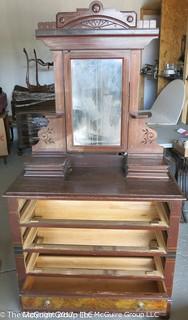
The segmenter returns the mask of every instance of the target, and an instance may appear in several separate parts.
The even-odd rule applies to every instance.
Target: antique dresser
[[[32,158],[26,160],[24,173],[12,185],[5,194],[8,199],[11,229],[15,253],[21,306],[23,310],[60,311],[124,312],[149,313],[154,316],[168,317],[170,311],[180,215],[183,197],[175,181],[168,173],[168,168],[163,159],[163,149],[156,143],[157,133],[147,126],[148,114],[139,111],[139,79],[142,49],[153,39],[160,35],[154,21],[139,21],[135,12],[122,12],[112,9],[104,9],[101,2],[94,0],[87,9],[79,9],[75,12],[61,12],[57,14],[55,22],[40,22],[35,36],[47,45],[53,53],[55,72],[56,112],[45,116],[49,123],[38,132],[39,142],[33,146]]]

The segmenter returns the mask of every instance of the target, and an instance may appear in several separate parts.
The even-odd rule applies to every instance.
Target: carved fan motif
[[[103,29],[107,27],[116,25],[117,27],[117,25],[112,22],[108,21],[110,20],[100,19],[91,19],[93,20],[88,20],[84,21],[81,23],[82,27],[86,27],[88,30],[88,28],[93,29]]]

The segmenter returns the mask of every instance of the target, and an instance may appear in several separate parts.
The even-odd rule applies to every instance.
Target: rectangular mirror
[[[122,81],[123,59],[71,59],[71,70],[72,92],[72,117],[73,139],[73,146],[121,146],[121,127],[122,105]]]

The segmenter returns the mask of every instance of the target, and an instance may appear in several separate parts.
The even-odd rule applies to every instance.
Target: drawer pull
[[[156,218],[150,221],[151,226],[152,225],[158,225],[160,223],[160,219],[158,218]]]
[[[145,275],[151,275],[155,274],[155,271],[145,271]]]
[[[40,244],[44,242],[44,237],[40,236],[36,236],[35,241],[35,243]]]
[[[158,250],[159,248],[159,247],[158,243],[156,239],[152,239],[154,240],[151,240],[149,246],[151,251],[152,250]]]
[[[51,305],[51,301],[49,300],[45,300],[44,303],[44,307],[47,308]]]
[[[137,309],[141,311],[144,310],[145,305],[144,302],[140,302],[142,301],[138,302],[137,307],[139,308]]]

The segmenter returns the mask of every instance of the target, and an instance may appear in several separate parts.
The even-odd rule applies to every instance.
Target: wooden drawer
[[[40,226],[53,226],[60,225],[64,227],[75,227],[114,228],[136,227],[159,228],[168,228],[169,224],[167,211],[167,208],[165,204],[153,201],[143,202],[107,201],[73,201],[39,200],[28,200],[20,211],[20,221],[22,225],[26,225],[35,226],[36,224],[40,224]]]
[[[165,288],[162,281],[154,281],[111,279],[72,278],[52,277],[36,277],[28,276],[23,287],[21,298],[22,304],[24,309],[41,310],[92,311],[135,311],[151,311],[166,312],[167,298]]]
[[[26,265],[26,272],[30,274],[40,274],[38,275],[46,274],[68,276],[78,276],[82,277],[87,276],[100,277],[104,278],[105,277],[121,277],[126,278],[124,277],[151,278],[164,278],[164,272],[162,264],[160,257],[146,257],[142,258],[136,257],[92,257],[64,256],[44,255],[37,253],[32,253],[28,255]]]
[[[96,254],[102,252],[118,253],[123,253],[155,254],[166,254],[166,247],[162,232],[161,231],[143,230],[121,230],[105,229],[63,228],[38,228],[32,228],[28,229],[24,236],[23,246],[24,250],[47,251],[52,251],[57,252],[61,251],[74,252],[86,252],[92,254],[92,252]]]
[[[167,299],[141,299],[109,298],[101,297],[103,298],[88,298],[84,297],[76,298],[69,297],[47,296],[33,296],[21,295],[21,302],[23,310],[56,311],[72,311],[79,312],[83,311],[88,312],[92,311],[101,312],[139,312],[150,312],[167,313]]]

